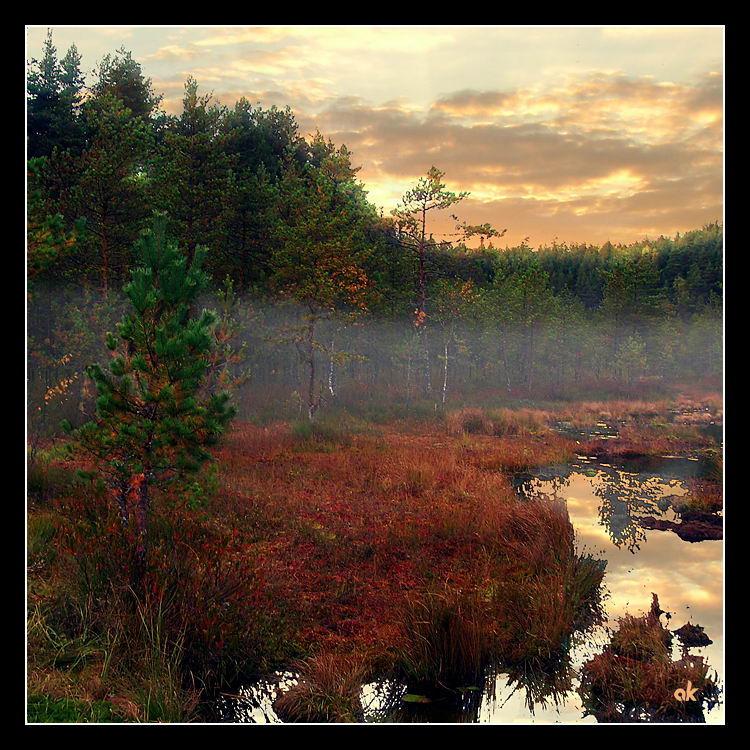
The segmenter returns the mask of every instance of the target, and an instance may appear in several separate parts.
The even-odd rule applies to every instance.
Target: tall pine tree
[[[190,258],[199,242],[208,242],[214,253],[225,243],[222,218],[234,200],[230,198],[228,206],[227,196],[233,193],[232,171],[237,155],[226,153],[225,147],[228,136],[221,132],[221,125],[226,109],[213,103],[211,95],[198,96],[198,83],[190,77],[185,85],[185,95],[183,99],[183,111],[178,118],[172,118],[163,135],[163,141],[153,160],[152,188],[154,205],[170,215],[172,222],[171,230],[177,236]]]
[[[55,148],[78,153],[83,148],[85,134],[79,111],[84,84],[84,79],[80,69],[81,58],[75,45],[71,46],[62,60],[58,60],[57,51],[52,39],[52,33],[49,29],[44,46],[44,53],[41,60],[31,59],[27,81],[27,137],[29,158],[49,156]]]

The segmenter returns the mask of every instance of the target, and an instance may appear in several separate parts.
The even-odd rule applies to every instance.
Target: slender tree
[[[308,419],[312,421],[322,402],[322,395],[317,392],[318,376],[318,360],[321,353],[331,362],[340,361],[346,357],[346,352],[335,350],[335,344],[319,341],[320,322],[366,309],[369,282],[362,266],[367,253],[363,230],[367,223],[375,219],[372,207],[365,202],[362,190],[350,179],[355,171],[345,165],[346,155],[340,152],[323,160],[320,168],[310,165],[301,169],[290,161],[281,180],[272,264],[274,284],[280,293],[300,306],[301,318],[299,325],[287,329],[284,340],[294,344],[307,370],[306,406]]]
[[[405,193],[401,202],[391,213],[394,218],[398,239],[402,248],[414,256],[417,264],[416,293],[416,308],[414,312],[414,324],[419,332],[423,361],[423,391],[427,396],[432,391],[429,348],[427,337],[427,326],[429,318],[427,309],[428,295],[428,254],[433,250],[450,245],[453,240],[447,239],[436,242],[427,231],[429,213],[450,208],[471,194],[467,192],[454,193],[446,189],[442,179],[445,173],[432,166],[425,177],[420,178],[414,188]],[[458,225],[451,237],[465,239],[477,235],[484,237],[501,236],[505,232],[492,229],[489,224],[472,226],[465,223]]]
[[[445,406],[447,396],[450,349],[460,343],[460,338],[458,332],[460,324],[471,317],[479,299],[479,295],[472,281],[457,284],[455,280],[441,279],[437,283],[433,292],[434,310],[432,317],[437,323],[442,333],[443,355],[443,377],[441,401]]]

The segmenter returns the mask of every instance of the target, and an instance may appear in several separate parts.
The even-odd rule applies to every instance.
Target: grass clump
[[[475,407],[467,407],[462,409],[448,412],[445,419],[448,434],[458,436],[466,434],[496,436],[494,437],[525,436],[547,432],[546,423],[550,416],[547,412],[526,408],[512,409],[506,408],[494,409],[486,411]]]
[[[310,450],[322,452],[333,452],[340,448],[349,446],[352,441],[351,432],[343,427],[326,422],[297,421],[293,424],[291,429],[295,442],[295,449],[300,450]]]
[[[360,700],[361,688],[366,675],[366,669],[362,660],[355,655],[324,652],[300,661],[295,665],[299,675],[297,684],[277,697],[273,707],[286,722],[345,723],[361,721],[362,707]]]
[[[699,458],[699,477],[715,483],[721,483],[723,480],[723,454],[721,450],[709,448],[701,452]]]
[[[418,692],[429,685],[455,688],[480,682],[493,670],[514,667],[519,674],[559,666],[569,651],[574,633],[581,632],[602,621],[601,588],[605,562],[576,553],[573,530],[563,505],[544,498],[533,498],[527,502],[498,507],[477,529],[478,548],[475,552],[474,567],[456,574],[461,582],[445,583],[441,588],[407,599],[399,614],[395,667]]]
[[[548,664],[558,662],[572,644],[573,635],[603,621],[601,586],[607,562],[576,552],[574,531],[563,503],[544,498],[532,498],[518,508],[506,533],[501,553],[505,559],[506,574],[500,578],[492,593],[493,606],[499,627],[497,653],[504,662],[513,665],[523,664],[532,669],[544,669]]]
[[[429,592],[420,598],[408,600],[401,617],[400,626],[400,645],[397,651],[397,664],[409,681],[460,685],[479,680],[492,649],[491,633],[486,626],[486,613],[475,593],[445,587],[442,591]]]
[[[537,434],[547,432],[546,423],[549,418],[549,413],[537,410],[521,408],[523,409],[498,409],[488,412],[488,416],[492,423],[492,434],[499,437]]]
[[[44,695],[29,695],[27,702],[27,722],[32,723],[91,723],[122,722],[122,718],[117,713],[113,704],[107,701],[96,701],[92,702],[67,698],[54,698]]]

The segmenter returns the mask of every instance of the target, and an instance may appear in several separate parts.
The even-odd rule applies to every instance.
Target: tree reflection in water
[[[675,466],[670,469],[668,462],[651,460],[638,474],[606,464],[584,462],[566,467],[548,467],[535,474],[519,474],[514,477],[514,485],[520,497],[524,499],[543,491],[554,496],[576,476],[588,476],[594,493],[601,501],[598,510],[601,525],[605,527],[612,543],[619,548],[624,547],[634,554],[646,539],[646,534],[639,521],[648,516],[665,516],[665,508],[660,502],[666,490],[682,486],[678,476],[691,474],[689,466],[686,472],[685,462],[674,462]],[[659,471],[646,471],[647,467]]]

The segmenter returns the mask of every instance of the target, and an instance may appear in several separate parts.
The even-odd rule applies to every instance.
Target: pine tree
[[[56,48],[53,43],[51,30],[49,30],[44,45],[44,53],[41,60],[32,59],[27,80],[28,110],[27,114],[28,146],[28,157],[47,156],[54,146],[54,125],[60,98],[60,72]]]
[[[85,85],[85,81],[81,68],[82,57],[74,43],[60,62],[60,83],[61,87],[60,96],[64,120],[62,124],[61,142],[59,147],[66,148],[75,154],[81,153],[86,144],[86,125],[81,115],[81,107]]]
[[[27,96],[28,100],[27,117],[28,157],[49,156],[55,148],[68,149],[77,154],[84,147],[84,127],[79,116],[79,108],[84,81],[80,68],[81,58],[74,44],[62,59],[58,61],[56,48],[52,40],[52,33],[49,29],[44,46],[44,53],[41,60],[31,59],[27,81]]]
[[[120,48],[114,56],[107,54],[100,63],[96,72],[97,80],[91,89],[96,98],[109,94],[120,100],[125,107],[130,110],[132,117],[149,118],[161,101],[161,97],[154,94],[151,80],[143,75],[141,65],[133,59],[130,51]]]
[[[205,310],[198,318],[191,314],[192,304],[209,279],[200,267],[208,250],[198,246],[191,263],[166,236],[167,215],[159,214],[153,218],[152,228],[143,232],[134,249],[142,265],[132,270],[132,281],[123,289],[134,310],[119,323],[119,342],[113,334],[108,334],[108,349],[119,350],[107,369],[95,363],[86,370],[98,390],[97,417],[73,433],[79,446],[98,460],[98,469],[117,503],[123,527],[128,529],[134,503],[139,561],[145,563],[152,489],[160,489],[186,481],[211,456],[205,448],[218,440],[235,412],[226,394],[200,395],[213,341],[214,314]]]
[[[171,229],[191,257],[199,241],[208,241],[214,254],[225,255],[218,248],[225,245],[223,216],[232,206],[232,170],[237,159],[236,154],[227,154],[225,148],[228,137],[220,131],[226,109],[212,102],[211,95],[198,96],[198,83],[190,77],[185,85],[182,114],[177,118],[172,118],[163,135],[161,146],[153,160],[152,187],[154,205],[169,214],[173,223]],[[211,265],[215,267],[214,259],[210,259]]]
[[[46,213],[39,186],[39,174],[44,168],[46,161],[45,157],[31,158],[28,163],[29,177],[29,188],[27,204],[27,277],[29,281],[58,265],[60,261],[72,253],[80,236],[84,231],[85,219],[78,220],[71,231],[67,229],[62,215],[58,213],[53,215]]]
[[[469,197],[469,192],[454,193],[445,189],[445,184],[441,181],[446,173],[432,166],[425,177],[420,178],[415,186],[406,192],[397,208],[392,210],[399,243],[404,250],[413,255],[417,262],[416,305],[413,322],[419,333],[423,360],[423,393],[428,396],[432,391],[430,367],[430,357],[427,336],[428,314],[427,310],[428,264],[428,256],[437,249],[447,247],[451,244],[450,240],[434,241],[431,234],[427,236],[428,213],[447,209]],[[476,236],[485,237],[502,236],[506,230],[498,231],[487,225],[469,225],[464,222],[457,225],[453,236],[463,240]],[[457,222],[459,217],[451,216]]]
[[[144,206],[144,188],[138,174],[139,160],[147,154],[152,140],[146,124],[140,119],[132,117],[131,111],[112,95],[105,94],[86,103],[84,115],[90,135],[89,147],[73,163],[76,182],[71,188],[67,211],[75,216],[83,216],[87,219],[88,239],[81,259],[85,266],[81,271],[97,276],[106,296],[114,280],[122,283],[130,263],[131,248],[139,229],[147,221],[147,212]]]

